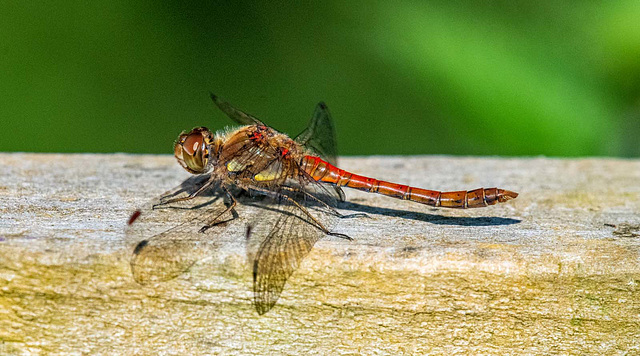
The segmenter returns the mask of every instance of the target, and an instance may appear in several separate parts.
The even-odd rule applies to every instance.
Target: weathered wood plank
[[[133,209],[188,177],[170,156],[22,154],[0,154],[0,354],[56,353],[125,354],[264,354],[339,353],[362,354],[518,354],[522,353],[605,354],[640,353],[640,161],[611,159],[483,158],[449,157],[389,157],[343,158],[341,167],[374,177],[426,188],[448,190],[496,186],[520,192],[519,198],[508,203],[477,210],[443,210],[350,190],[343,211],[366,212],[371,218],[343,220],[336,229],[355,238],[354,242],[331,238],[322,239],[289,281],[277,306],[260,318],[251,304],[250,277],[244,255],[243,236],[224,244],[221,251],[174,281],[143,288],[132,281],[122,235],[127,218]]]

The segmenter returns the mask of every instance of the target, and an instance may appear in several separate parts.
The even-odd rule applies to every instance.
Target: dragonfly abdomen
[[[305,156],[301,163],[301,168],[315,180],[318,181],[383,195],[404,200],[408,200],[436,207],[457,208],[469,208],[484,207],[515,198],[518,194],[511,191],[495,188],[480,188],[468,191],[456,191],[444,192],[413,187],[389,182],[354,174],[336,167],[318,157],[312,156]]]
[[[505,202],[518,196],[515,192],[497,188],[480,188],[468,191],[455,191],[443,192],[410,187],[411,196],[410,200],[429,205],[438,207],[457,208],[473,208],[484,207],[495,204],[499,202]]]

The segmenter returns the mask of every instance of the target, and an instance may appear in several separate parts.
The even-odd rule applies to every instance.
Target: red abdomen
[[[379,180],[354,174],[338,168],[318,157],[312,156],[305,156],[299,166],[316,181],[347,187],[384,195],[400,199],[412,201],[436,207],[459,208],[470,208],[483,207],[516,198],[519,193],[496,188],[480,188],[468,191],[456,191],[444,192],[424,189]]]

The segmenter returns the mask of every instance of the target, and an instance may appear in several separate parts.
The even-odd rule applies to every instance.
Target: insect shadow
[[[362,212],[366,214],[374,214],[409,219],[426,222],[439,225],[476,226],[488,226],[511,225],[521,223],[520,219],[507,218],[501,217],[454,217],[411,211],[372,206],[345,201],[339,203],[339,208],[349,210]]]
[[[347,210],[356,211],[364,214],[381,215],[421,221],[439,225],[472,226],[500,226],[517,224],[523,221],[519,219],[500,217],[455,217],[419,212],[373,206],[347,201],[338,202],[338,208]],[[194,192],[207,181],[208,175],[192,176],[184,181],[181,186],[183,189],[177,191],[170,195],[169,197],[184,193],[189,194]],[[235,192],[239,202],[249,205],[253,205],[265,197],[259,194],[252,194],[239,188]],[[209,189],[201,195],[222,198],[222,192],[218,189]],[[347,217],[361,217],[363,214],[347,214]]]

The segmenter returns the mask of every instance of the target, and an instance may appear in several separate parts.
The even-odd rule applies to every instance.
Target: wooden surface
[[[276,308],[259,318],[251,303],[251,279],[246,262],[242,234],[176,280],[143,288],[132,280],[129,268],[130,251],[125,248],[123,232],[127,218],[134,209],[188,177],[170,156],[134,155],[84,155],[0,154],[0,354],[394,354],[594,354],[623,355],[640,354],[640,160],[526,158],[522,159],[429,157],[358,157],[341,159],[340,167],[354,172],[431,189],[453,190],[496,186],[521,193],[517,200],[480,210],[445,210],[349,190],[341,212],[364,212],[370,217],[343,220],[334,230],[353,236],[354,242],[330,237],[320,241],[288,283]]]

